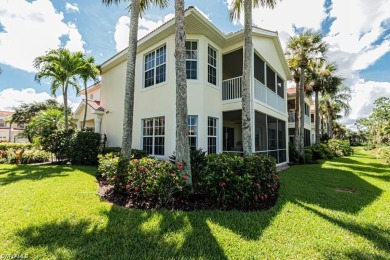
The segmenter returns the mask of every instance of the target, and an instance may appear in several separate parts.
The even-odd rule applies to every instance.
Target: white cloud
[[[65,7],[67,12],[75,12],[79,13],[79,8],[77,3],[73,3],[73,4],[66,2]]]
[[[116,49],[118,52],[124,49],[128,46],[129,28],[130,19],[126,16],[121,16],[118,20],[115,30],[114,37],[116,45]],[[150,20],[146,18],[139,19],[139,23],[138,38],[139,39],[143,37],[160,26],[164,23],[174,18],[174,13],[169,13],[161,20],[156,21]]]
[[[65,36],[70,38],[64,45],[73,51],[77,50],[84,51],[82,38],[75,24],[71,23],[67,24],[63,22],[64,17],[63,13],[56,11],[50,0],[38,0],[31,2],[20,0],[13,0],[4,2],[0,7],[0,18],[4,31],[0,33],[0,62],[29,72],[34,72],[35,70],[32,65],[33,60],[38,56],[45,54],[46,51],[60,47],[61,43],[60,37]]]
[[[47,93],[48,92],[43,92],[37,93],[35,89],[31,88],[21,89],[23,90],[18,90],[11,88],[0,91],[0,110],[8,111],[13,110],[13,108],[25,103],[42,102],[49,99],[54,98]],[[68,106],[73,109],[77,103],[72,101],[68,99]],[[60,95],[55,98],[59,103],[63,104],[63,97],[64,96]]]

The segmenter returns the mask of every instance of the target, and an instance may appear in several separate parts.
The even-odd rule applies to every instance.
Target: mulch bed
[[[243,207],[239,208],[235,207],[222,207],[214,203],[204,194],[195,193],[191,194],[186,197],[180,197],[174,198],[173,202],[167,205],[163,205],[156,199],[145,200],[137,198],[136,194],[116,192],[111,184],[110,186],[105,179],[98,177],[97,180],[99,184],[99,189],[98,193],[101,198],[102,199],[121,207],[139,209],[150,209],[154,210],[157,209],[176,210],[187,211],[210,210],[222,210],[224,211],[229,210],[252,211],[261,211],[270,209],[276,204],[278,192],[268,197],[268,199],[263,201],[257,205],[252,207]]]

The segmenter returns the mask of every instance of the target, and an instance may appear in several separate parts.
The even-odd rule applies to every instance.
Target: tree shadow
[[[78,170],[89,175],[96,176],[96,167],[86,166],[78,166],[56,165],[13,165],[10,167],[0,169],[0,186],[3,186],[24,180],[29,180],[36,181],[41,180],[47,178],[60,177],[64,177],[69,175],[69,173]]]
[[[301,207],[305,209],[314,213],[324,219],[332,223],[337,225],[342,228],[358,235],[365,238],[375,244],[376,247],[387,252],[390,252],[390,235],[388,230],[383,229],[371,224],[363,226],[352,222],[344,221],[338,218],[334,218],[315,209],[309,206],[304,205],[298,201],[294,202]],[[353,253],[357,255],[357,252]]]

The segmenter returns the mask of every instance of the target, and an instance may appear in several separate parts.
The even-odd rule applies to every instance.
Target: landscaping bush
[[[299,161],[299,155],[295,148],[295,146],[293,144],[289,143],[289,162],[294,163],[298,163]]]
[[[309,148],[311,147],[307,148],[304,149],[305,163],[309,163],[313,161],[313,153],[311,149]]]
[[[48,162],[50,159],[51,154],[45,151],[34,148],[26,150],[21,154],[21,155],[17,163],[24,164],[39,163]]]
[[[182,175],[181,171],[183,167],[181,164],[175,165],[167,161],[160,161],[150,158],[134,159],[129,162],[124,160],[121,161],[119,158],[112,154],[100,156],[98,172],[106,179],[109,184],[114,185],[115,190],[125,193],[130,193],[139,199],[145,201],[156,201],[162,205],[167,205],[173,201],[175,197],[186,194],[186,185],[187,175]]]
[[[276,173],[276,163],[273,158],[264,156],[259,154],[255,154],[244,158],[236,155],[226,154],[211,154],[206,157],[207,161],[206,165],[199,178],[199,186],[209,199],[216,203],[222,208],[239,208],[243,209],[255,207],[261,205],[263,201],[270,197],[275,195],[278,187],[278,177]]]
[[[98,155],[101,151],[101,137],[99,133],[95,133],[90,131],[79,131],[74,134],[71,139],[70,144],[69,155],[68,153],[69,158],[73,164],[94,165],[98,164]]]
[[[333,159],[334,157],[333,153],[326,144],[320,143],[322,144],[315,144],[311,146],[310,147],[310,148],[312,152],[312,159],[315,161],[319,159]]]
[[[353,149],[351,148],[348,140],[330,139],[328,142],[328,146],[335,156],[339,157],[348,156],[352,155],[353,151]]]
[[[141,159],[147,157],[149,157],[149,155],[148,151],[136,149],[132,149],[131,153],[132,155],[132,159]],[[122,147],[104,147],[102,151],[103,156],[104,155],[110,153],[111,153],[117,156],[120,156],[121,148]]]
[[[384,159],[389,166],[390,164],[390,147],[384,147],[379,150],[379,154],[380,158]]]
[[[0,142],[0,150],[4,151],[11,149],[18,150],[23,149],[27,149],[32,147],[32,144],[28,143],[14,143],[4,142]]]

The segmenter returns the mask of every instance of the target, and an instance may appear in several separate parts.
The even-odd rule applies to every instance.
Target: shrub
[[[101,174],[117,191],[129,193],[144,201],[153,200],[157,200],[160,204],[165,205],[169,204],[175,197],[175,195],[181,195],[185,193],[186,189],[186,176],[181,174],[180,169],[175,165],[167,161],[160,161],[150,158],[134,159],[129,162],[125,160],[122,160],[112,154],[107,154],[107,155],[99,157],[99,171]]]
[[[380,158],[384,159],[389,166],[390,164],[390,147],[384,147],[379,150],[379,154]]]
[[[304,152],[305,160],[306,163],[309,163],[313,161],[313,153],[311,149],[309,148],[305,148]]]
[[[353,149],[351,148],[348,140],[343,141],[343,140],[334,139],[330,139],[328,142],[328,146],[335,156],[340,157],[344,156],[348,156],[352,155],[353,151]]]
[[[14,143],[4,142],[0,142],[0,150],[4,150],[15,149],[13,150],[27,149],[32,147],[32,144],[28,143]]]
[[[70,143],[70,147],[68,156],[72,163],[76,164],[91,165],[96,165],[98,161],[98,155],[101,151],[101,137],[99,133],[95,133],[90,131],[79,131],[72,136]]]
[[[132,159],[140,159],[142,158],[149,157],[149,155],[148,151],[136,149],[132,149],[131,154],[132,152]],[[117,156],[120,156],[121,148],[122,147],[104,147],[102,151],[103,156],[104,155],[110,153],[112,153]]]
[[[320,143],[322,144],[315,144],[311,146],[310,147],[310,148],[312,152],[312,158],[314,161],[320,159],[333,159],[334,157],[333,153],[328,147],[326,144]]]
[[[293,144],[289,143],[289,162],[298,163],[299,161],[299,155],[295,148],[295,146]]]
[[[51,154],[45,151],[34,148],[33,149],[25,150],[20,157],[18,161],[18,163],[22,164],[39,163],[46,162],[50,160],[50,158]]]
[[[199,185],[207,196],[223,208],[245,208],[262,205],[262,201],[275,194],[278,186],[278,177],[276,173],[276,163],[274,159],[270,157],[266,157],[262,155],[256,154],[244,158],[236,155],[226,154],[211,154],[206,157],[207,161],[205,168],[200,176]]]

